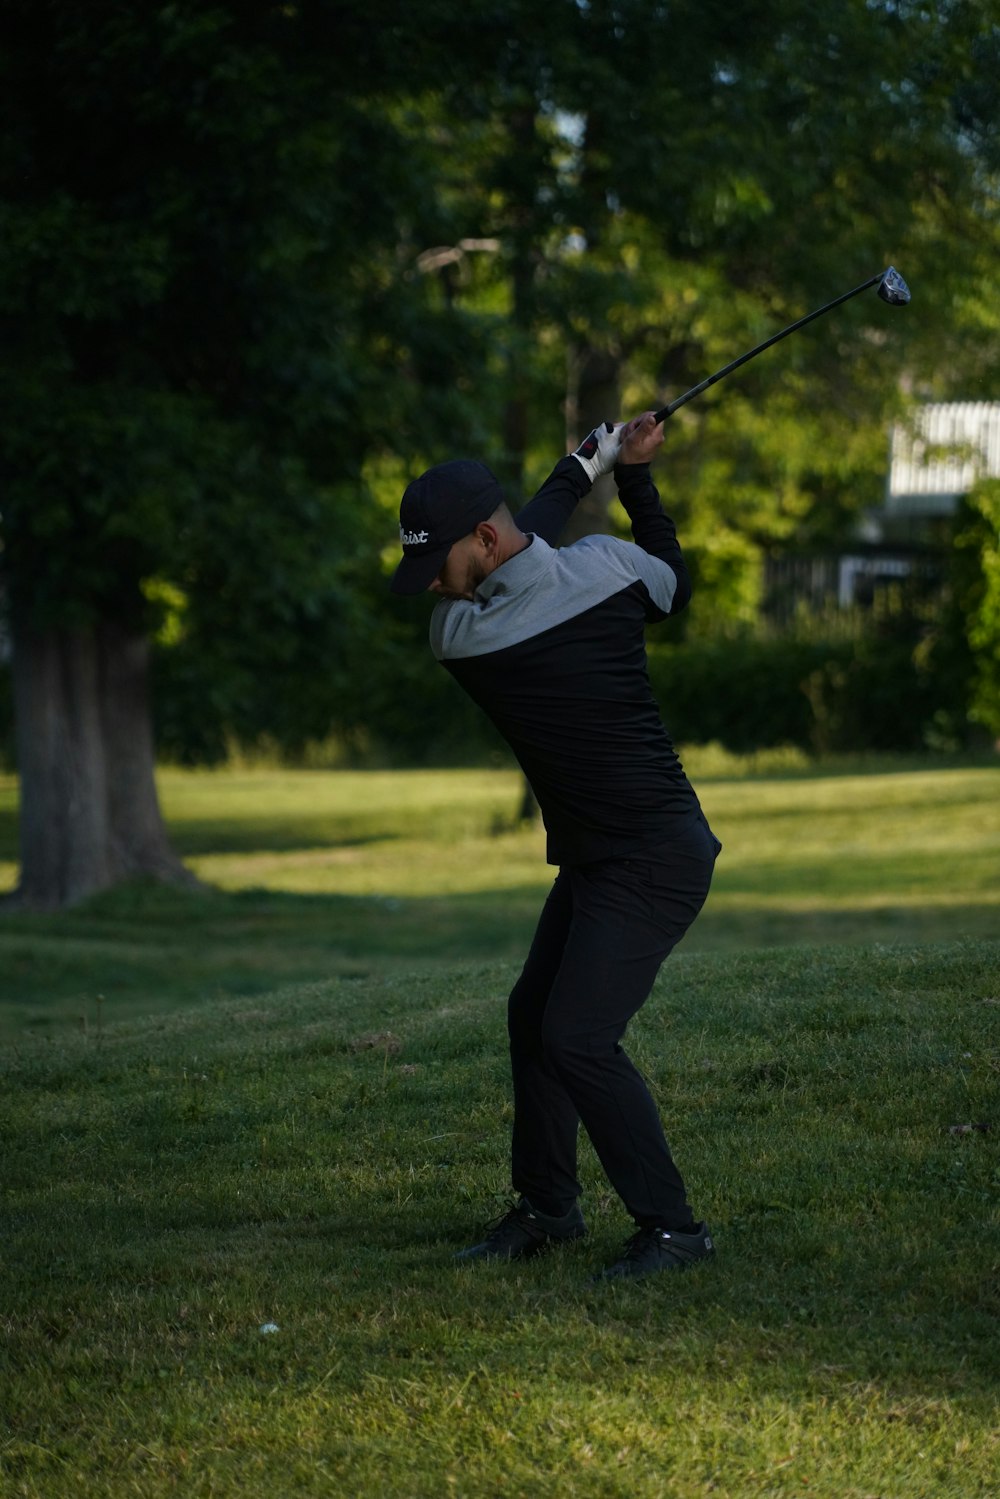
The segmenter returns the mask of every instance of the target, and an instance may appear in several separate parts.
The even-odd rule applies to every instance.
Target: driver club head
[[[904,279],[894,267],[889,266],[882,276],[877,289],[878,296],[884,301],[891,305],[900,306],[908,304],[911,299],[911,294]]]

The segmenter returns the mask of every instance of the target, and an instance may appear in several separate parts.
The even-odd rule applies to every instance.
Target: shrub
[[[811,678],[833,663],[847,665],[851,646],[842,642],[834,648],[824,643],[785,637],[762,638],[748,634],[729,639],[689,640],[681,645],[652,645],[649,654],[651,682],[667,724],[677,738],[690,743],[717,742],[736,754],[783,744],[812,750],[814,737],[814,706],[806,687]]]
[[[717,742],[737,754],[789,744],[811,753],[919,750],[960,747],[953,732],[947,745],[934,742],[946,709],[950,726],[954,726],[955,686],[922,649],[927,630],[919,613],[905,613],[885,619],[868,619],[854,636],[833,625],[825,639],[809,627],[784,635],[750,632],[731,638],[688,639],[683,645],[653,645],[650,649],[650,678],[666,721],[677,738],[688,743]]]

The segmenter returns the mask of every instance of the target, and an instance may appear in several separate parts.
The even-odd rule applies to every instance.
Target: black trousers
[[[629,1021],[648,997],[661,964],[697,916],[707,896],[719,845],[700,810],[680,818],[668,841],[632,858],[562,868],[545,903],[524,969],[509,998],[508,1017],[515,1111],[512,1148],[512,1185],[544,1213],[565,1214],[582,1191],[576,1175],[577,1129],[582,1121],[609,1180],[637,1224],[681,1228],[692,1219],[684,1184],[673,1160],[649,1089],[619,1044]]]

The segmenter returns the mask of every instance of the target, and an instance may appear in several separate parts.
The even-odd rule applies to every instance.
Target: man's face
[[[438,575],[428,588],[443,599],[473,599],[475,590],[488,574],[486,554],[481,537],[475,532],[453,544]]]

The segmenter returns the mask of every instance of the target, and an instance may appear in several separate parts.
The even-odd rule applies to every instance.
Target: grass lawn
[[[451,1255],[507,1200],[510,1121],[503,1003],[548,880],[538,831],[512,828],[519,783],[508,773],[162,775],[163,801],[176,845],[213,889],[197,894],[141,887],[112,893],[60,917],[0,917],[0,1277],[0,1496],[4,1499],[274,1499],[348,1496],[581,1499],[788,1496],[798,1499],[990,1499],[1000,1490],[1000,920],[1000,767],[909,767],[745,774],[709,763],[691,766],[725,850],[708,910],[668,964],[630,1033],[629,1049],[652,1082],[697,1212],[710,1220],[719,1250],[715,1262],[636,1286],[590,1283],[631,1228],[584,1139],[581,1160],[589,1238],[522,1267],[455,1266]],[[14,882],[14,786],[0,785],[0,881]]]
[[[436,965],[480,957],[513,961],[523,953],[551,878],[540,829],[513,827],[521,787],[513,771],[161,773],[161,795],[174,843],[212,890],[203,895],[138,888],[100,898],[66,916],[0,917],[0,1034],[104,1020],[231,996],[266,992],[280,984]],[[709,818],[725,846],[708,906],[683,945],[688,953],[835,942],[903,943],[1000,936],[1000,765],[995,763],[943,769],[887,767],[747,775],[702,753],[690,761]],[[16,880],[15,785],[10,778],[0,782],[0,892]]]
[[[589,1283],[629,1229],[586,1144],[581,1158],[590,1237],[525,1267],[454,1266],[451,1255],[506,1196],[509,1112],[502,1003],[515,969],[492,960],[431,971],[349,977],[78,1031],[38,1034],[0,1051],[0,1125],[4,1141],[0,1410],[0,1494],[36,1499],[184,1496],[594,1496],[822,1496],[826,1499],[936,1499],[997,1494],[1000,1355],[1000,1108],[1000,945],[969,941],[901,949],[837,947],[675,955],[634,1027],[631,1048],[658,1094],[678,1158],[719,1245],[715,1262],[636,1286]]]

